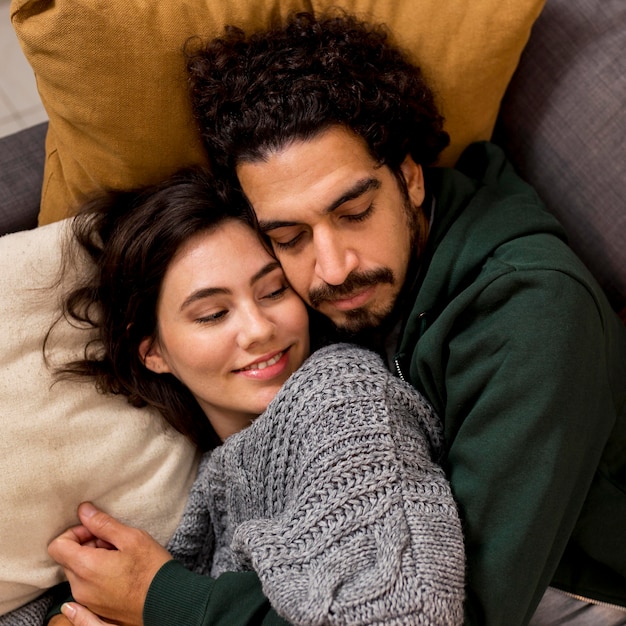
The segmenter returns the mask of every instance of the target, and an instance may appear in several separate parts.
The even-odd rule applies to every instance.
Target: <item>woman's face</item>
[[[250,421],[263,412],[287,378],[300,366],[309,353],[308,315],[304,304],[289,286],[277,261],[267,253],[250,226],[230,219],[215,230],[195,235],[179,250],[166,271],[157,306],[158,336],[150,348],[147,338],[140,349],[148,369],[160,373],[171,373],[189,388],[207,415],[218,435],[223,439],[249,425]]]

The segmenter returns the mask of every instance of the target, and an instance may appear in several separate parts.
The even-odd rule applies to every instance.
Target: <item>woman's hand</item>
[[[82,503],[77,511],[82,525],[68,530],[52,541],[48,548],[49,555],[62,566],[70,583],[74,599],[98,615],[126,626],[142,626],[143,607],[148,590],[154,576],[164,563],[172,559],[171,555],[146,532],[125,525],[88,503]],[[76,612],[76,626],[88,626],[105,623],[93,615],[87,615],[72,602],[71,606]]]

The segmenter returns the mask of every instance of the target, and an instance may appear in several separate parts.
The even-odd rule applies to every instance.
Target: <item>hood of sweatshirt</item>
[[[426,248],[420,263],[421,280],[416,289],[413,307],[406,324],[403,344],[414,342],[416,334],[421,335],[425,327],[456,297],[469,289],[481,289],[480,281],[490,281],[485,265],[493,258],[499,256],[506,257],[507,243],[515,241],[518,246],[521,239],[538,235],[553,237],[566,241],[565,232],[555,217],[548,212],[532,187],[520,179],[500,148],[487,142],[473,144],[464,152],[455,169],[434,168],[427,172],[427,186],[436,200],[434,217]],[[541,258],[537,263],[545,263],[547,259]],[[529,255],[528,263],[532,265],[532,255]]]

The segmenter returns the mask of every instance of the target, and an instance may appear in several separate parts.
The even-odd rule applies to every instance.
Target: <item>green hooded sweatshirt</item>
[[[597,601],[626,606],[626,331],[594,278],[566,244],[563,229],[543,207],[535,192],[517,176],[498,147],[482,142],[467,149],[455,170],[434,170],[429,173],[430,189],[436,199],[434,218],[420,270],[421,278],[411,297],[413,305],[403,331],[395,361],[399,373],[426,395],[443,420],[448,454],[446,467],[464,524],[468,570],[467,577],[466,623],[479,626],[527,624],[548,584]]]

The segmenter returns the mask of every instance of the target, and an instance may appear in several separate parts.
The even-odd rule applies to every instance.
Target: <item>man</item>
[[[216,173],[232,180],[244,193],[293,286],[312,308],[328,317],[339,330],[386,353],[391,367],[425,394],[443,419],[447,446],[447,468],[464,522],[468,567],[466,618],[467,624],[527,624],[544,596],[534,623],[554,623],[549,610],[568,621],[558,623],[626,624],[626,333],[595,281],[567,246],[561,226],[545,211],[532,189],[518,178],[497,147],[484,143],[469,147],[455,170],[430,168],[447,141],[433,98],[419,71],[386,38],[384,32],[346,16],[318,20],[302,14],[283,27],[248,37],[234,30],[197,53],[189,62],[193,108]],[[584,622],[566,617],[581,608]]]

